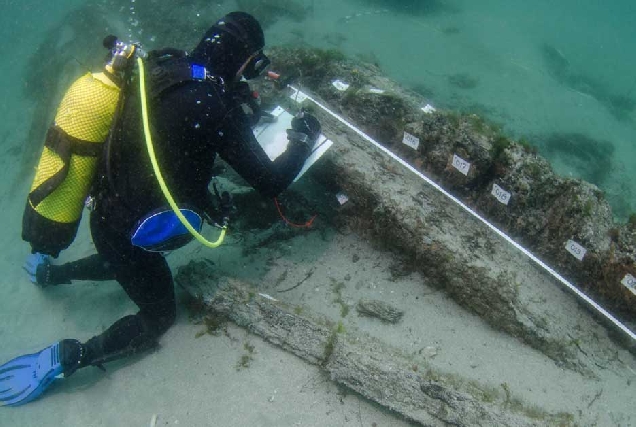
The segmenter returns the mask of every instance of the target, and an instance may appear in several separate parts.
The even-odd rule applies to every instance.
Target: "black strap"
[[[33,207],[36,207],[57,188],[66,179],[69,169],[71,156],[76,155],[86,157],[98,157],[101,153],[103,148],[101,143],[85,141],[71,136],[66,133],[58,125],[53,125],[48,129],[45,142],[45,146],[58,155],[63,163],[62,168],[46,180],[29,194],[29,199]]]
[[[185,52],[170,48],[160,50],[154,51],[150,54],[146,63],[146,76],[148,91],[147,96],[149,100],[155,99],[168,89],[189,81],[196,81],[212,83],[221,89],[221,92],[225,92],[225,83],[221,77],[213,75],[213,71],[206,68],[205,78],[195,77],[193,74],[193,67],[205,68],[203,65],[195,65]]]
[[[163,92],[170,88],[186,82],[195,80],[192,75],[192,67],[189,61],[184,58],[175,58],[175,59],[164,61],[153,61],[148,64],[146,77],[149,81],[148,88],[148,94],[149,99],[155,99],[160,96]]]
[[[119,88],[121,88],[122,82],[122,78],[119,76],[115,74],[110,72],[105,68],[103,70],[104,75],[105,75]]]
[[[47,137],[44,145],[61,156],[62,157],[66,149],[66,145],[69,145],[71,154],[87,157],[98,157],[102,151],[102,143],[87,141],[74,137],[70,135],[57,125],[53,125],[47,133]]]
[[[29,194],[29,200],[33,207],[36,207],[60,185],[65,179],[68,173],[71,154],[71,144],[69,139],[65,138],[59,127],[55,126],[51,126],[47,132],[45,146],[49,148],[59,156],[63,163],[62,168],[46,180]]]

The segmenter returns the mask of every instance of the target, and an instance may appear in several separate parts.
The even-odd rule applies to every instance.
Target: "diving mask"
[[[267,56],[260,49],[252,58],[247,64],[243,72],[243,77],[248,80],[253,79],[261,75],[271,62]]]

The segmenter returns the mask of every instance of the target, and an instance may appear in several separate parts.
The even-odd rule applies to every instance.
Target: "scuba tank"
[[[23,214],[22,238],[31,244],[33,252],[39,252],[56,257],[72,243],[77,232],[85,202],[95,178],[98,162],[118,108],[122,86],[131,74],[135,56],[140,50],[138,45],[121,43],[114,35],[104,38],[104,46],[112,51],[103,70],[98,73],[87,73],[76,80],[66,92],[57,110],[54,122],[48,129],[43,149]]]

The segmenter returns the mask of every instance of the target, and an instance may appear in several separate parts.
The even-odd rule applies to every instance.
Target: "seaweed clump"
[[[313,75],[318,75],[323,72],[326,75],[330,68],[334,66],[336,62],[343,61],[346,57],[340,50],[334,49],[319,49],[301,48],[296,50],[298,60],[301,64],[303,69]]]
[[[210,309],[207,305],[205,299],[202,294],[192,295],[188,293],[184,301],[185,306],[189,316],[189,320],[196,325],[201,325],[204,327],[195,334],[195,338],[199,338],[202,336],[207,334],[215,336],[225,329],[228,319],[226,315]]]
[[[329,336],[326,341],[323,356],[323,361],[322,363],[324,367],[329,361],[335,349],[337,343],[338,337],[346,332],[344,325],[340,320],[337,325],[333,328]]]
[[[239,371],[250,367],[252,361],[254,361],[255,347],[252,343],[246,342],[243,347],[245,352],[240,358],[236,365],[236,370]]]
[[[271,55],[281,67],[280,71],[282,75],[300,79],[303,84],[312,87],[318,87],[327,80],[336,76],[335,68],[336,70],[340,62],[345,60],[346,56],[340,50],[334,49],[323,49],[307,47],[295,47],[291,48],[275,48],[271,50]]]
[[[359,123],[367,123],[372,125],[365,129],[373,137],[385,144],[390,145],[401,139],[408,114],[411,108],[405,100],[397,95],[389,92],[378,94],[371,93],[362,89],[358,89],[350,88],[342,99],[341,104],[342,109],[351,117]]]

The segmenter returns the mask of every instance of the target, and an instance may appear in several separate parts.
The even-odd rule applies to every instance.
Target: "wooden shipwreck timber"
[[[362,236],[380,250],[387,250],[401,259],[396,278],[416,272],[469,311],[484,319],[490,326],[541,352],[559,366],[593,381],[599,381],[599,369],[633,374],[632,340],[565,289],[561,283],[498,234],[342,122],[306,100],[304,106],[320,117],[324,131],[335,144],[303,180],[303,193],[290,191],[288,206],[319,213],[324,241],[329,239],[327,229]],[[582,181],[559,177],[530,146],[507,139],[477,117],[421,111],[424,101],[384,77],[376,67],[348,61],[333,52],[303,49],[277,49],[272,56],[280,74],[302,76],[296,85],[362,130],[522,244],[613,313],[622,323],[633,325],[636,297],[624,283],[624,277],[635,276],[636,228],[633,224],[614,225],[611,210],[597,187]],[[349,305],[342,301],[339,285],[334,287],[334,302],[343,306],[339,316],[328,318],[292,308],[281,294],[274,299],[260,292],[261,283],[245,283],[206,269],[206,265],[195,262],[181,270],[177,281],[207,304],[208,308],[304,359],[324,367],[332,379],[422,425],[573,425],[586,422],[569,413],[525,406],[515,399],[505,382],[496,393],[484,385],[458,379],[432,369],[419,370],[402,350],[358,331],[344,331],[340,319],[347,317]],[[296,230],[263,231],[276,216],[266,217],[254,193],[237,195],[240,215],[234,229],[262,236],[250,249],[268,248],[273,241],[301,238]],[[264,82],[258,89],[266,105],[280,105],[290,110],[299,109],[288,88],[276,88],[272,82]],[[391,313],[399,328],[402,311],[378,304],[378,312]],[[313,269],[286,292],[307,282],[321,283]],[[574,242],[586,251],[584,256],[575,257],[565,243]],[[346,204],[337,203],[335,195],[346,195]],[[337,80],[350,86],[345,90],[332,83]],[[359,302],[358,307],[375,306],[367,301]],[[471,166],[457,164],[457,158]]]

